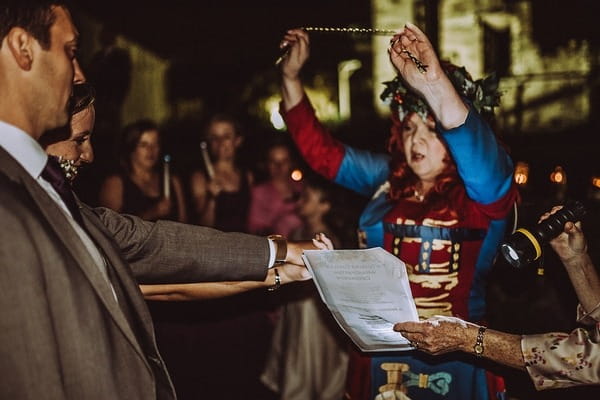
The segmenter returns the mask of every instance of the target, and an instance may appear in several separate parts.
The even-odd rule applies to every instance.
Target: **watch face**
[[[474,346],[474,351],[476,355],[480,355],[482,354],[484,350],[483,345],[478,344]]]

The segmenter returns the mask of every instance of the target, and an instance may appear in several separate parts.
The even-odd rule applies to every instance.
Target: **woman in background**
[[[204,171],[195,171],[190,178],[190,187],[195,222],[200,225],[212,227],[224,231],[247,232],[246,228],[250,198],[250,190],[253,180],[251,172],[240,167],[238,160],[238,152],[243,142],[243,138],[240,126],[232,117],[225,114],[217,114],[211,118],[207,126],[205,135],[207,146],[207,151],[211,154],[208,158],[206,153],[202,155],[205,167]]]
[[[165,219],[186,222],[186,210],[181,182],[178,177],[172,174],[164,174],[164,165],[161,161],[161,153],[160,134],[156,124],[148,120],[141,120],[124,127],[120,149],[122,172],[109,176],[104,182],[101,189],[99,201],[101,205],[122,213],[131,214],[150,221]],[[168,189],[164,184],[164,175],[169,177]]]
[[[251,233],[258,234],[280,234],[287,237],[303,224],[297,212],[296,203],[302,191],[302,183],[292,180],[293,161],[290,148],[283,142],[275,142],[268,147],[267,154],[267,162],[268,180],[253,187],[251,193],[251,200],[248,221],[248,228]]]

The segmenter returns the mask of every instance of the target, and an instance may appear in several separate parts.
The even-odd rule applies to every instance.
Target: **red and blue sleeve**
[[[333,137],[329,131],[324,127],[316,117],[314,110],[305,94],[302,101],[287,112],[281,112],[291,136],[305,160],[313,170],[336,183],[366,196],[371,196],[387,178],[389,171],[389,156],[356,149],[345,145]]]

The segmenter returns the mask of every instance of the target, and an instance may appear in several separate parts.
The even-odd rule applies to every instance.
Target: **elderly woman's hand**
[[[431,43],[425,34],[418,27],[408,22],[390,41],[389,55],[391,61],[400,74],[410,86],[425,96],[427,85],[435,82],[442,78],[445,78],[445,75]],[[422,64],[422,68],[417,64],[416,60]]]
[[[586,240],[582,231],[580,222],[572,222],[570,221],[565,223],[564,227],[564,231],[551,241],[550,244],[561,260],[566,265],[587,253],[587,245]],[[563,208],[563,206],[556,206],[541,216],[539,222],[545,220]]]
[[[405,322],[394,324],[394,330],[400,333],[418,349],[431,354],[441,354],[453,351],[469,351],[472,347],[476,340],[478,330],[478,326],[455,317],[438,316],[434,316],[426,320],[418,322]]]

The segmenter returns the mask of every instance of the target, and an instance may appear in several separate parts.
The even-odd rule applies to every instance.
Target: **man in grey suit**
[[[219,280],[264,280],[269,266],[278,260],[301,264],[302,244],[286,242],[236,233],[224,233],[210,229],[162,221],[151,223],[103,209],[93,209],[70,199],[50,177],[50,163],[37,141],[45,131],[66,124],[68,119],[67,105],[73,81],[83,79],[76,57],[78,35],[67,8],[59,0],[3,0],[0,6],[0,161],[0,284],[0,399],[173,399],[175,395],[170,379],[156,347],[151,321],[137,283],[214,281]],[[306,276],[298,267],[297,279]]]

